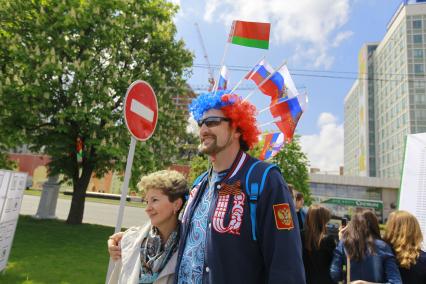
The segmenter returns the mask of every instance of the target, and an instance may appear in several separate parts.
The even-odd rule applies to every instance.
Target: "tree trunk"
[[[66,223],[75,225],[77,224],[81,224],[83,219],[85,202],[85,194],[93,171],[93,167],[86,165],[85,166],[83,162],[83,171],[81,177],[73,179],[73,194],[72,199],[71,206],[68,217]]]

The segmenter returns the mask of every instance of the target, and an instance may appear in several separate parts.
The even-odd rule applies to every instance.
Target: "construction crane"
[[[208,69],[207,67],[209,77],[208,78],[209,86],[210,84],[209,90],[210,92],[213,88],[215,83],[214,77],[214,73],[213,69],[210,64],[205,46],[204,47],[204,42],[202,37],[198,23],[194,23],[194,24],[196,28],[199,39],[203,52],[203,56],[206,61],[207,65]]]

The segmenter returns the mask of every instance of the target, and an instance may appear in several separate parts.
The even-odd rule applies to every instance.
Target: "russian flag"
[[[307,99],[306,95],[299,94],[298,96],[289,98],[289,97],[271,100],[270,109],[272,116],[276,119],[280,119],[274,123],[277,125],[277,126],[284,134],[286,141],[291,141],[293,137],[297,124],[302,114],[305,110],[307,105]]]
[[[278,76],[282,78],[283,78],[284,86],[281,87],[282,92],[280,97],[286,98],[284,97],[286,97],[290,98],[295,97],[299,94],[289,72],[289,71],[286,65],[282,66],[277,72],[277,78]]]
[[[259,159],[264,160],[265,160],[269,159],[273,157],[281,150],[284,145],[284,134],[280,132],[275,132],[277,133],[270,133],[265,135],[265,139],[264,146],[260,155]]]
[[[254,82],[258,87],[261,92],[273,98],[278,98],[282,97],[285,90],[284,78],[281,73],[275,71],[265,60],[261,60],[247,75],[245,78]],[[273,75],[265,82],[260,86],[259,86],[269,75]]]
[[[217,90],[225,90],[227,89],[228,81],[228,70],[226,66],[222,66],[220,73],[219,81],[218,82],[218,86]]]

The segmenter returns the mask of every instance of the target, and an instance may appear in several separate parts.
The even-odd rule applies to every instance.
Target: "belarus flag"
[[[269,47],[270,27],[270,23],[249,22],[245,21],[241,21],[235,20],[232,25],[231,32],[230,31],[228,42],[239,45],[264,49],[268,49]]]

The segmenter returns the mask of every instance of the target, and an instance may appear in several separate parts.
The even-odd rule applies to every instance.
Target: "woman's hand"
[[[340,226],[339,228],[338,235],[339,240],[340,240],[342,239],[342,235],[345,230],[346,230],[347,226],[344,227]]]
[[[124,233],[123,232],[119,232],[110,236],[107,242],[108,246],[108,251],[111,258],[115,261],[119,260],[121,257],[121,251],[120,242],[122,238]]]

